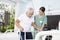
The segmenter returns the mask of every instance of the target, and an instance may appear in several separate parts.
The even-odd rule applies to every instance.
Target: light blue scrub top
[[[43,23],[47,25],[47,18],[44,14],[40,19],[38,16],[39,15],[35,15],[34,17],[34,21],[36,25],[40,28],[41,28]]]

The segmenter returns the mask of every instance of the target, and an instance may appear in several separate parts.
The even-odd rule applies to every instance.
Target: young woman
[[[34,16],[34,22],[38,28],[37,27],[38,31],[42,31],[43,29],[47,24],[47,17],[45,15],[45,7],[41,7],[40,9],[39,7],[39,14]]]

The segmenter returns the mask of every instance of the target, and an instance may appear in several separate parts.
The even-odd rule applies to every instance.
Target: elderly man
[[[25,38],[28,39],[33,39],[33,37],[31,31],[31,27],[34,26],[37,30],[37,25],[36,27],[34,23],[33,25],[34,19],[33,15],[34,11],[33,8],[27,8],[29,9],[16,20],[16,25],[19,29],[21,33],[22,40],[25,40]],[[26,37],[24,36],[25,34],[26,32]],[[21,40],[21,39],[20,38],[20,40]]]

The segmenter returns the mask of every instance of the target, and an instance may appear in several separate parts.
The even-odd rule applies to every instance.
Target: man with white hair
[[[32,22],[34,22],[34,17],[33,17],[34,9],[32,7],[28,8],[24,14],[21,15],[19,18],[17,18],[17,20],[16,20],[16,25],[19,29],[21,33],[22,40],[25,40],[25,38],[27,39],[33,39],[33,37],[31,32]],[[25,36],[27,36],[25,37]],[[25,34],[26,33],[26,34]],[[21,39],[20,40],[21,40]]]

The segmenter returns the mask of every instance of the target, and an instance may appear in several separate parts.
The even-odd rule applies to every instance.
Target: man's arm
[[[21,25],[20,24],[19,25],[20,21],[18,18],[15,22],[16,26],[21,30],[19,31],[23,31],[23,29]]]

